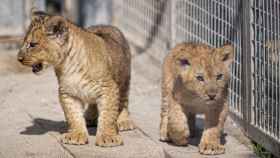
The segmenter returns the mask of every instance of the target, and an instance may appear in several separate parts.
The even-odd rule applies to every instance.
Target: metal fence
[[[113,10],[113,21],[125,34],[130,41],[142,52],[147,53],[162,63],[163,58],[171,47],[182,41],[198,41],[216,47],[222,46],[225,42],[229,42],[234,45],[235,51],[235,60],[231,70],[230,94],[229,99],[230,107],[233,118],[241,124],[248,136],[265,147],[276,155],[280,155],[280,86],[279,66],[280,40],[280,0],[140,0],[120,0],[114,1]]]
[[[162,59],[169,47],[170,37],[170,13],[169,15],[170,7],[170,1],[160,0],[120,0],[116,1],[113,1],[113,23],[119,27],[124,31],[127,38],[136,45],[137,48],[139,48],[139,53],[149,51],[154,51],[149,55],[157,59]]]
[[[252,132],[256,129],[264,133],[272,139],[270,140],[265,140],[262,138],[263,143],[264,143],[277,151],[280,156],[280,118],[280,92],[279,94],[280,87],[279,64],[280,42],[280,0],[259,0],[257,1],[251,1],[249,5],[250,9],[250,28],[251,60],[251,71],[250,75],[251,85],[251,107],[250,124],[254,127],[251,132]],[[269,143],[274,141],[278,142],[278,144]],[[261,138],[261,134],[260,132],[258,137]]]

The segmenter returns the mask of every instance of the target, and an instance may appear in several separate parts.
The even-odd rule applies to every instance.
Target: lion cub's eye
[[[185,59],[181,59],[180,62],[181,65],[183,66],[190,65],[189,61]]]
[[[198,81],[204,81],[204,80],[203,76],[198,76],[196,77]]]
[[[218,74],[216,78],[216,80],[221,80],[223,78],[223,74]]]
[[[35,42],[30,42],[27,46],[27,48],[33,48],[37,46],[39,44]]]

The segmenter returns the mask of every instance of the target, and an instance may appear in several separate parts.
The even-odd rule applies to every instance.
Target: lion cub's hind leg
[[[129,82],[125,82],[127,83],[120,89],[120,114],[117,121],[118,127],[119,130],[122,131],[132,130],[135,129],[135,126],[129,115],[128,107],[129,87]]]
[[[168,111],[163,111],[162,109],[161,113],[161,117],[160,128],[160,141],[167,142],[169,141],[167,128],[168,122]]]
[[[167,125],[168,127],[168,113],[169,109],[168,102],[168,97],[164,94],[166,93],[162,93],[162,100],[161,111],[160,115],[161,119],[160,126],[160,141],[167,142],[169,141],[168,134]]]

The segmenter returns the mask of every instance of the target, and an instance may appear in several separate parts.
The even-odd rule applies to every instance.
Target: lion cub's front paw
[[[135,129],[135,126],[132,120],[128,119],[124,120],[118,120],[117,124],[118,126],[119,131],[124,131],[131,130]]]
[[[86,132],[82,132],[73,131],[66,133],[65,132],[62,136],[62,140],[61,138],[62,143],[66,144],[81,145],[88,144],[88,134]]]
[[[200,143],[199,146],[199,151],[201,154],[208,155],[215,155],[224,154],[225,152],[225,147],[222,145],[218,143],[214,143],[204,142],[205,143]]]
[[[96,136],[96,145],[98,146],[105,147],[109,147],[118,146],[123,144],[123,141],[120,135],[119,134],[117,135],[105,135],[104,134]]]

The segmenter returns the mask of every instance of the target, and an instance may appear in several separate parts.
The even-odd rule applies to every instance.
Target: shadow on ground
[[[57,121],[41,118],[36,118],[31,122],[34,123],[30,126],[26,127],[26,129],[25,130],[20,132],[20,134],[27,135],[40,135],[45,134],[49,132],[52,132],[63,133],[67,132],[67,125],[65,121]],[[96,127],[92,126],[91,125],[88,129],[90,135],[96,135]]]

